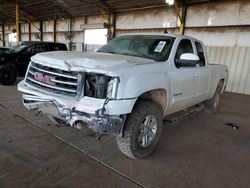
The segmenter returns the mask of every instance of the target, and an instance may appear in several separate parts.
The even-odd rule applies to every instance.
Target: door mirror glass
[[[185,53],[181,55],[180,58],[181,59],[176,59],[176,64],[177,68],[184,67],[195,67],[199,61],[200,60],[198,56],[194,54],[190,53]]]

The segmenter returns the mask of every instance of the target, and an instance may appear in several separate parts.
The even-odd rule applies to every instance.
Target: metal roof
[[[100,10],[104,10],[111,13],[114,12],[119,12],[147,8],[154,8],[166,6],[165,0],[19,0],[20,14],[20,20],[26,20],[28,17],[29,20],[36,21],[52,19],[57,18],[70,18],[82,16],[87,15],[95,15],[100,14]],[[15,22],[15,8],[16,0],[0,0],[0,23],[6,23]],[[215,0],[177,0],[178,4],[189,4],[206,2]]]

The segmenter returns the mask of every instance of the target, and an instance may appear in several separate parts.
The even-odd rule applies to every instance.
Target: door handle
[[[195,77],[199,77],[201,75],[199,73],[195,73],[191,76]]]

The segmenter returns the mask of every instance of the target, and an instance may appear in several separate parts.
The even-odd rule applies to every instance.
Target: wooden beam
[[[56,42],[56,24],[57,20],[55,18],[53,21],[53,41]]]
[[[70,40],[69,45],[69,50],[72,51],[72,39],[73,35],[72,30],[72,19],[69,19],[69,37],[70,35],[69,42]]]
[[[40,21],[40,41],[43,41],[43,21]]]
[[[113,13],[112,16],[112,36],[113,34],[112,38],[115,38],[116,36],[116,13]]]
[[[182,22],[183,26],[182,24],[183,28],[183,32],[182,30],[184,36],[185,33],[186,19],[188,6],[187,5],[183,5],[182,10],[182,20],[183,24]]]
[[[2,34],[3,46],[5,46],[5,29],[3,23],[2,25]]]
[[[17,24],[20,26],[18,28],[19,30],[18,34],[19,32],[19,42],[22,41],[22,36],[21,27],[21,23]]]
[[[19,36],[20,38],[19,27],[19,2],[20,1],[16,0],[16,35],[17,33],[16,40],[17,45],[19,42],[19,38],[20,40]]]
[[[30,42],[31,40],[31,24],[32,23],[28,22],[28,36]]]

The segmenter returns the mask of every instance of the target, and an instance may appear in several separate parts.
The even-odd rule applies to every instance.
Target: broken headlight
[[[111,98],[115,99],[117,94],[117,91],[119,83],[119,78],[117,77],[110,77],[105,75],[99,74],[86,74],[85,77],[84,92],[84,96],[86,96],[94,98],[103,99],[107,98]]]

